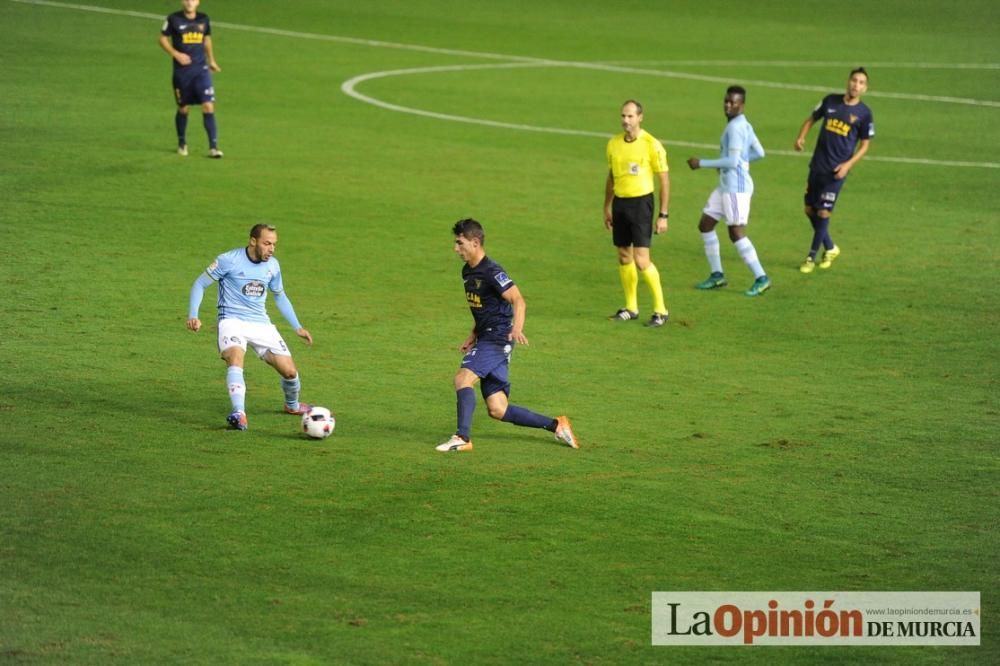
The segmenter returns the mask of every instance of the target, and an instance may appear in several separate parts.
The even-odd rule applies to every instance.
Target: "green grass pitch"
[[[757,3],[671,2],[385,0],[376,2],[205,0],[221,71],[215,78],[223,161],[210,160],[197,110],[189,127],[190,158],[175,155],[169,60],[156,44],[161,18],[180,7],[172,0],[0,1],[0,193],[5,310],[0,347],[0,664],[337,664],[996,663],[998,564],[998,326],[1000,10],[995,2]],[[664,648],[650,645],[650,593],[662,590],[981,590],[985,631],[979,648]],[[287,291],[316,344],[306,348],[270,306],[301,370],[304,400],[332,407],[339,423],[330,440],[307,442],[282,407],[277,375],[253,358],[247,361],[249,432],[225,430],[228,402],[212,324],[197,335],[184,330],[189,286],[216,254],[239,245],[258,220],[276,223]],[[472,454],[439,455],[432,448],[453,431],[456,348],[470,327],[449,225],[467,215],[485,223],[488,251],[510,271],[527,299],[529,348],[519,349],[512,367],[515,404],[573,418],[582,450],[562,448],[546,433],[492,422],[478,405]],[[601,222],[605,138],[618,130],[619,103],[633,96],[646,104],[644,127],[665,142],[672,167],[671,228],[653,247],[672,316],[658,331],[605,320],[621,303],[613,246]],[[853,65],[868,65],[878,136],[846,186],[831,229],[844,253],[831,270],[798,274],[812,233],[800,210],[808,159],[790,150],[798,127],[822,94],[839,90]],[[732,286],[709,294],[692,289],[708,272],[695,224],[716,176],[686,169],[687,156],[713,156],[725,121],[721,100],[730,82],[747,86],[747,114],[769,154],[752,168],[757,188],[749,233],[775,286],[758,300],[741,295],[752,279],[725,237],[721,251]],[[202,305],[202,319],[213,323],[214,289]]]

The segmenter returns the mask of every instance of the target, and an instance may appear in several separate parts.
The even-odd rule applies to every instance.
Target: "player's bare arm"
[[[794,147],[796,151],[800,152],[804,149],[805,141],[809,131],[814,123],[812,116],[810,115],[804,122],[799,131],[799,133],[795,141]]]
[[[162,49],[175,60],[180,64],[184,66],[191,64],[191,60],[190,56],[173,48],[168,37],[162,34],[159,38],[159,43]]]
[[[210,35],[206,35],[203,42],[206,60],[211,71],[216,72],[221,72],[221,68],[217,63],[214,57],[214,54],[212,40]]]
[[[860,140],[858,149],[850,160],[839,165],[834,169],[834,176],[838,179],[844,179],[853,167],[867,152],[870,144],[870,140]]]
[[[512,329],[508,337],[508,339],[526,346],[530,343],[523,333],[523,328],[526,316],[526,303],[517,286],[515,285],[506,290],[502,295],[503,299],[512,305],[513,309],[513,314]]]
[[[476,345],[477,337],[474,328],[464,341],[459,345],[458,349],[463,353],[467,352],[472,349]]]
[[[605,228],[609,230],[612,229],[612,202],[614,194],[614,181],[612,172],[609,170],[606,181],[604,207],[603,214]]]
[[[667,232],[668,228],[668,219],[665,215],[669,213],[670,188],[669,175],[667,172],[658,172],[657,174],[660,184],[660,215],[658,215],[655,228],[655,234],[661,234]]]

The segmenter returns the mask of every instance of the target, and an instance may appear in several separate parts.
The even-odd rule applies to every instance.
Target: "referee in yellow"
[[[650,258],[654,210],[654,173],[660,182],[660,202],[654,231],[659,234],[667,232],[669,212],[669,171],[666,152],[660,141],[640,127],[643,117],[643,106],[635,100],[627,100],[621,108],[621,125],[624,132],[609,139],[606,150],[609,169],[605,189],[604,212],[604,226],[611,231],[618,254],[619,272],[625,296],[625,305],[609,318],[613,320],[627,321],[639,318],[637,290],[640,275],[649,289],[653,300],[653,314],[645,326],[660,327],[669,319],[658,270]]]

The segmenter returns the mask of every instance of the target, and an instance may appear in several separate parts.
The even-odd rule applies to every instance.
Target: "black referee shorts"
[[[651,243],[653,227],[654,193],[641,196],[620,198],[616,196],[612,202],[612,227],[613,242],[616,247],[650,247]]]

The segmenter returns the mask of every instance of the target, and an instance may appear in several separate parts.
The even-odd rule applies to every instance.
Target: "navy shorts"
[[[650,247],[652,236],[652,225],[654,202],[654,195],[651,193],[640,197],[614,198],[612,202],[612,228],[613,242],[616,247]]]
[[[205,69],[193,75],[179,75],[175,73],[173,77],[173,85],[175,97],[178,106],[197,105],[215,101],[214,88],[210,72]]]
[[[804,201],[805,205],[817,211],[822,210],[832,211],[846,179],[836,179],[832,172],[822,172],[810,171]]]
[[[460,366],[471,371],[481,379],[480,384],[481,394],[484,399],[499,391],[503,391],[506,395],[510,395],[509,367],[510,357],[514,346],[514,342],[500,342],[480,341],[466,353]]]

